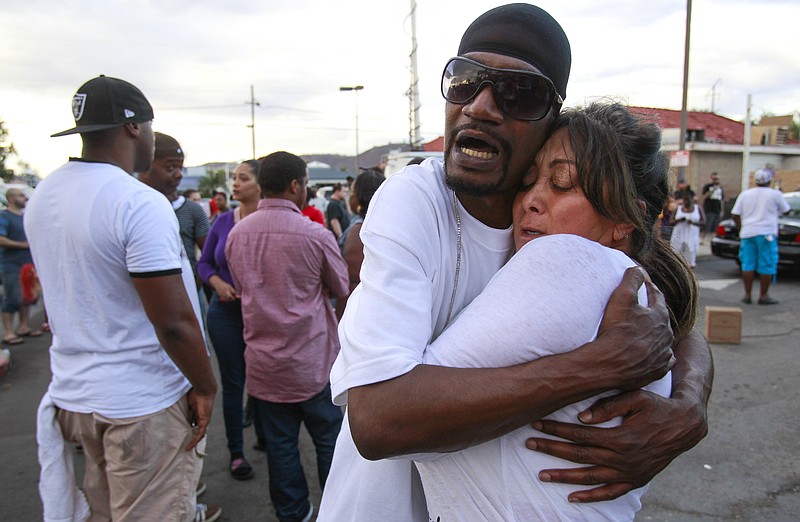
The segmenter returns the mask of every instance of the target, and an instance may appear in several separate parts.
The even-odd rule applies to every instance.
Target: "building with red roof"
[[[684,166],[684,177],[697,194],[707,182],[712,171],[718,173],[727,198],[733,200],[742,189],[743,160],[745,149],[745,124],[711,112],[688,111],[687,118],[685,153],[680,153],[681,110],[640,107],[629,107],[633,113],[652,118],[663,129],[662,149],[671,154],[673,183],[677,182],[680,167]],[[789,185],[784,190],[794,190],[800,175],[800,146],[769,120],[765,126],[752,126],[746,171],[752,176],[755,171],[771,164],[776,172],[775,184],[779,186],[784,179]],[[777,121],[785,124],[785,116]],[[746,186],[753,184],[748,178]]]
[[[739,122],[714,113],[706,112],[697,112],[689,111],[687,115],[687,142],[721,143],[735,145],[743,145],[745,126],[743,122]],[[637,114],[653,117],[665,133],[665,137],[670,135],[670,131],[674,131],[676,142],[678,138],[681,126],[681,111],[677,110],[637,107],[630,107],[631,111]]]

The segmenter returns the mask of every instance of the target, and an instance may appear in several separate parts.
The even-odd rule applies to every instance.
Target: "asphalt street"
[[[701,285],[701,312],[698,323],[704,327],[704,306],[733,306],[743,308],[743,340],[737,345],[712,344],[716,375],[709,411],[710,433],[699,445],[676,460],[654,480],[643,499],[644,507],[635,520],[697,522],[737,520],[800,521],[800,389],[797,385],[800,348],[800,272],[781,272],[770,294],[781,303],[774,306],[745,305],[740,302],[742,294],[739,270],[734,262],[711,257],[706,246],[701,249],[697,272]],[[0,521],[33,521],[43,519],[38,492],[39,470],[35,437],[35,411],[50,379],[48,351],[50,336],[39,338],[27,338],[22,345],[10,347],[13,367],[7,376],[0,378],[0,495]],[[251,481],[238,482],[229,475],[220,398],[218,393],[203,476],[209,488],[199,501],[223,506],[223,521],[276,521],[269,497],[265,455],[252,449],[255,438],[252,427],[245,430],[246,453],[257,474]],[[307,434],[303,432],[301,450],[314,504],[318,507],[320,497],[314,452]],[[41,309],[34,312],[32,325],[38,326],[42,319]],[[81,457],[76,455],[77,473],[81,473]]]

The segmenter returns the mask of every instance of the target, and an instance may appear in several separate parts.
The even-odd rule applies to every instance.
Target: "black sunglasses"
[[[495,104],[507,115],[518,120],[535,121],[544,118],[553,106],[559,111],[563,100],[556,90],[551,80],[545,76],[529,71],[510,69],[499,69],[486,66],[478,62],[462,57],[456,57],[449,60],[443,71],[441,87],[442,95],[448,102],[463,105],[468,103],[475,98],[485,84],[492,85]]]

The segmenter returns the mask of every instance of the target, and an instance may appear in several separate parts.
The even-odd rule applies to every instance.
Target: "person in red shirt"
[[[311,221],[319,223],[324,226],[326,225],[324,216],[321,210],[314,206],[315,205],[310,204],[310,200],[314,198],[315,196],[314,190],[308,187],[304,206],[302,208],[302,214],[310,219]]]

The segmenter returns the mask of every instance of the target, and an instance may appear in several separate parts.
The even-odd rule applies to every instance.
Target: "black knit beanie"
[[[476,19],[467,29],[462,38],[458,51],[459,56],[472,52],[490,52],[520,59],[534,66],[552,81],[561,97],[566,99],[566,91],[571,65],[571,51],[568,39],[562,28],[552,16],[540,8],[529,4],[515,3],[491,9]]]

